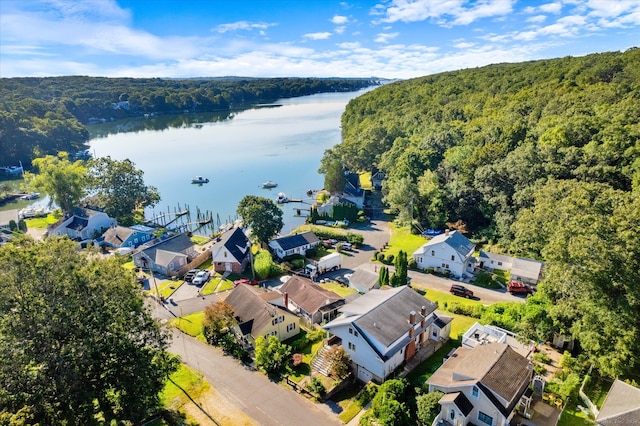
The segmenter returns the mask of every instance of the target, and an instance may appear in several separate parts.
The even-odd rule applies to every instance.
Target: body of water
[[[157,187],[162,199],[158,205],[147,211],[147,218],[188,205],[193,217],[196,209],[211,212],[214,219],[220,218],[223,223],[235,220],[238,202],[246,195],[264,196],[274,200],[279,192],[284,192],[289,198],[302,199],[303,203],[281,204],[285,225],[281,233],[287,233],[304,222],[304,218],[297,217],[297,209],[308,209],[311,200],[306,194],[309,189],[323,188],[324,177],[317,172],[324,151],[341,142],[340,118],[348,101],[365,91],[354,92],[321,94],[281,100],[271,105],[218,116],[207,117],[191,115],[170,118],[167,127],[158,124],[159,117],[138,120],[154,120],[154,126],[145,126],[143,122],[122,121],[89,126],[91,134],[90,148],[95,157],[109,156],[117,160],[129,159],[144,172],[145,184]],[[201,185],[191,184],[191,178],[201,176],[209,179],[209,183]],[[275,189],[263,189],[261,183],[270,180],[279,184]]]

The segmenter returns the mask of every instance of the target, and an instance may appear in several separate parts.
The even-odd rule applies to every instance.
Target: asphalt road
[[[174,329],[172,343],[169,350],[173,353],[181,356],[183,362],[192,368],[202,373],[206,379],[217,391],[259,424],[264,426],[277,425],[302,425],[309,426],[342,425],[330,406],[325,404],[316,404],[299,395],[294,391],[270,381],[267,377],[250,369],[231,357],[224,356],[220,350],[178,331]]]

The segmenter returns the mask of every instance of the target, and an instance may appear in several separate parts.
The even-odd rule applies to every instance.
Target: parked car
[[[534,293],[534,288],[522,282],[518,281],[510,281],[507,286],[507,290],[513,295],[517,294],[521,294],[528,295]]]
[[[185,282],[192,282],[193,278],[197,275],[197,273],[201,271],[198,269],[191,269],[185,274],[184,279]]]
[[[200,285],[204,284],[209,280],[210,276],[210,272],[207,270],[200,270],[195,276],[191,282],[195,285]]]
[[[469,298],[473,297],[473,291],[469,290],[469,289],[461,285],[460,285],[455,284],[451,286],[450,291],[451,294],[464,297]]]
[[[245,279],[239,279],[234,281],[234,287],[237,287],[238,285],[245,284],[256,286],[260,284],[260,283],[258,280],[254,279],[243,278]]]

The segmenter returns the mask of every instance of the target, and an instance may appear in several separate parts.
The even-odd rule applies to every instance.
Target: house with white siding
[[[278,258],[283,259],[288,256],[297,255],[306,256],[307,251],[316,247],[320,244],[320,240],[313,232],[309,231],[308,232],[298,233],[292,235],[281,237],[271,240],[268,244],[272,251]]]
[[[433,268],[439,271],[444,272],[449,271],[452,276],[457,277],[462,277],[473,274],[475,263],[474,253],[476,245],[463,235],[457,231],[451,231],[447,230],[446,232],[434,237],[413,253],[413,257],[418,267],[422,269]]]
[[[386,290],[376,289],[372,290],[340,308],[341,315],[322,327],[331,335],[336,336],[331,340],[338,340],[350,358],[357,378],[364,382],[373,381],[382,384],[401,364],[414,357],[419,350],[434,350],[449,339],[451,318],[435,313],[437,306],[408,286],[403,286]]]
[[[116,220],[110,217],[105,212],[87,208],[75,208],[68,217],[62,219],[49,227],[49,235],[61,236],[65,235],[74,240],[81,241],[85,241],[90,240],[99,236],[106,230],[116,225]]]

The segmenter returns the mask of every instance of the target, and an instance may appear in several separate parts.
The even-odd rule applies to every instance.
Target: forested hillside
[[[546,261],[545,275],[536,295],[510,314],[511,322],[522,335],[544,341],[559,333],[575,337],[589,360],[601,373],[613,377],[630,374],[636,381],[640,357],[640,216],[640,49],[624,51],[515,64],[502,64],[434,75],[386,85],[350,101],[342,118],[343,143],[326,153],[323,164],[339,159],[352,170],[369,170],[376,166],[388,175],[383,185],[384,198],[401,223],[413,223],[414,229],[444,227],[446,222],[454,223],[478,241],[493,244],[493,249]]]
[[[84,125],[92,121],[106,120],[147,114],[160,114],[184,112],[203,112],[236,109],[257,103],[324,92],[351,91],[375,84],[372,79],[343,79],[283,78],[264,79],[231,77],[223,78],[177,80],[173,79],[145,79],[71,76],[67,77],[0,79],[0,151],[2,155],[1,165],[14,165],[21,160],[27,167],[37,150],[38,155],[55,154],[59,151],[75,152],[88,140],[89,135]]]

